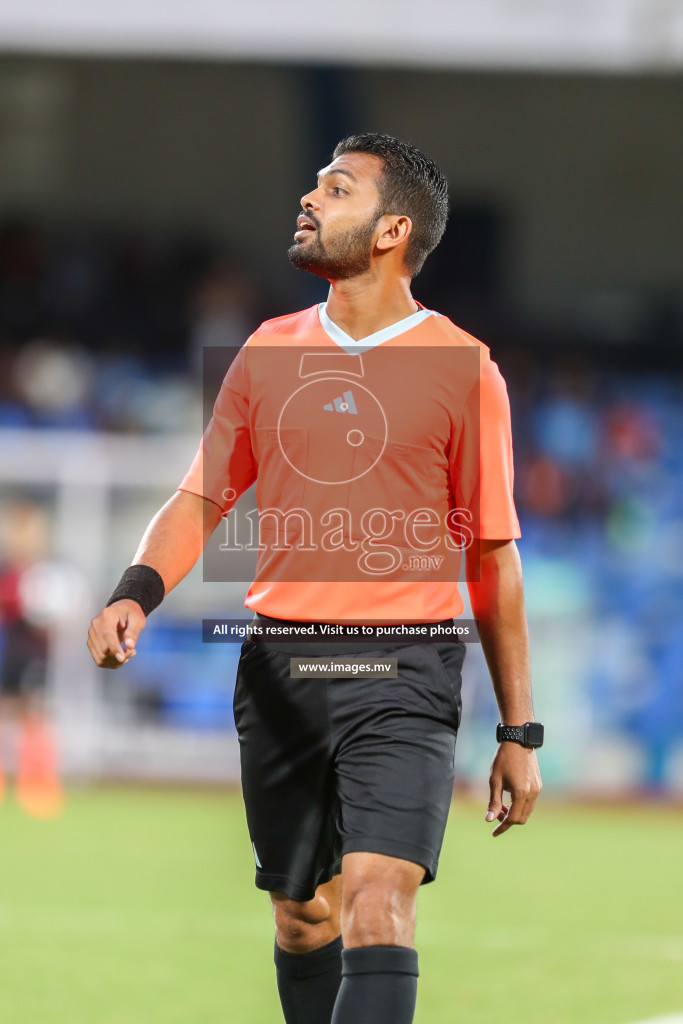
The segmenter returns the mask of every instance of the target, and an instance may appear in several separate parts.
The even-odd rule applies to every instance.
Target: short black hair
[[[406,266],[412,278],[420,271],[426,258],[439,243],[445,230],[448,213],[448,186],[444,174],[434,162],[412,144],[385,134],[367,132],[349,136],[338,143],[333,154],[333,160],[347,153],[365,153],[377,156],[383,161],[383,174],[379,184],[380,198],[380,214],[406,215],[411,218],[412,228],[405,254]]]

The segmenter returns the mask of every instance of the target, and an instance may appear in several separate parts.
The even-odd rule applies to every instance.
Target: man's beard
[[[326,247],[320,237],[320,228],[316,221],[316,237],[306,242],[296,242],[288,249],[288,257],[294,266],[329,280],[345,280],[364,274],[371,268],[372,238],[376,224],[380,215],[377,211],[363,226],[353,228],[335,238]],[[308,213],[309,220],[315,219]]]

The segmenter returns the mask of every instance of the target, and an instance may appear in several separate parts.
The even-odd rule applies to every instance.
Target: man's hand
[[[146,618],[140,606],[136,601],[127,599],[118,601],[102,610],[92,621],[89,631],[87,645],[96,664],[100,667],[114,669],[119,668],[136,655],[136,644],[139,634],[145,626]]]
[[[532,811],[542,788],[541,778],[535,750],[525,748],[514,742],[508,741],[501,743],[493,760],[489,782],[490,788],[490,800],[485,821],[499,820],[499,824],[491,834],[495,837],[501,835],[513,825],[526,823]],[[503,803],[503,791],[510,793],[512,798],[510,807]]]

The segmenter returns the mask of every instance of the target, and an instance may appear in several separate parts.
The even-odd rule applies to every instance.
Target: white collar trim
[[[332,321],[327,312],[325,302],[318,304],[319,319],[323,329],[333,341],[349,353],[370,349],[387,341],[417,326],[430,316],[437,315],[433,310],[419,309],[414,313],[362,339],[357,340],[351,337]]]

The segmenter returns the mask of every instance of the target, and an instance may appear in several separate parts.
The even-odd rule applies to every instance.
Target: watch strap
[[[499,723],[496,732],[496,738],[499,743],[507,741],[511,742],[515,742],[529,749],[538,749],[543,745],[544,739],[544,728],[543,724],[539,722],[529,721],[520,726],[513,726]]]
[[[497,742],[509,741],[524,744],[525,734],[524,726],[512,726],[501,724],[497,726]]]

